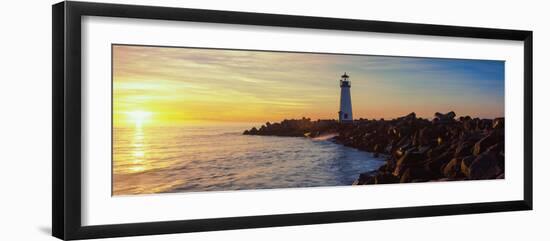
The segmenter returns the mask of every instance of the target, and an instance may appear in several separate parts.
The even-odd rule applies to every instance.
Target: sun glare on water
[[[152,113],[147,111],[143,111],[139,110],[140,111],[135,111],[127,112],[127,114],[128,120],[136,125],[136,127],[140,127],[145,124],[151,121]]]

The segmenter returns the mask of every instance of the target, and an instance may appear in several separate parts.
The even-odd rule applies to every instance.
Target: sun
[[[137,127],[141,127],[144,124],[150,121],[152,116],[152,113],[147,111],[137,110],[135,111],[131,111],[126,113],[128,118],[128,121],[134,123]]]

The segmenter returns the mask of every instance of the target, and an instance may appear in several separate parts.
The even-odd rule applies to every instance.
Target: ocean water
[[[113,128],[113,195],[180,192],[215,191],[254,189],[309,187],[351,185],[360,173],[376,169],[384,163],[382,158],[374,158],[372,154],[336,144],[324,139],[316,140],[307,138],[291,137],[253,136],[242,135],[243,130],[251,128],[255,124],[240,124],[220,125],[211,124],[207,125],[185,125],[174,127],[155,127],[139,126],[127,128]]]

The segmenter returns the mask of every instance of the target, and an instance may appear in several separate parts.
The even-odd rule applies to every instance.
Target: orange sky
[[[354,118],[392,118],[415,112],[421,117],[431,118],[436,111],[443,112],[453,110],[459,115],[467,115],[492,118],[504,115],[504,63],[500,61],[481,61],[416,58],[293,53],[155,47],[113,45],[113,100],[115,125],[136,124],[167,124],[209,122],[254,122],[279,121],[286,118],[336,119],[339,105],[339,77],[345,70],[349,73],[352,85],[351,89]]]

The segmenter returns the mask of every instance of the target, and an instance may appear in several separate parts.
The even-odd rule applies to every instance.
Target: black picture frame
[[[53,175],[52,190],[52,235],[61,239],[80,239],[159,234],[283,226],[420,217],[525,210],[532,210],[533,199],[532,178],[532,104],[532,75],[533,35],[532,31],[436,25],[344,19],[207,10],[82,2],[61,2],[52,6],[53,41],[52,46],[53,132],[52,171]],[[435,36],[444,36],[523,41],[524,45],[524,188],[523,199],[497,202],[473,203],[411,207],[290,214],[170,221],[137,223],[91,226],[81,226],[81,208],[81,88],[81,20],[82,16],[94,16],[220,23],[336,30],[343,30]]]

